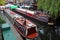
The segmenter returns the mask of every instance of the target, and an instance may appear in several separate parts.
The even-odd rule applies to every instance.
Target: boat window
[[[26,35],[26,28],[23,28],[23,34]]]
[[[21,8],[25,9],[29,9],[30,8],[24,7]]]
[[[26,28],[25,28],[21,26],[19,26],[20,31],[23,33],[24,36],[26,32]]]
[[[17,22],[15,20],[15,24],[18,28],[23,34],[24,36],[26,33],[26,28],[22,26]]]
[[[14,19],[14,23],[18,28],[19,25]]]

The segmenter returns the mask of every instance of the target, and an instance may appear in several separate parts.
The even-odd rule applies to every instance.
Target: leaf
[[[0,4],[4,5],[5,3],[5,1],[4,0],[0,0]]]
[[[38,9],[43,9],[49,11],[51,16],[53,16],[53,14],[56,18],[58,15],[57,16],[58,12],[59,10],[60,12],[60,0],[38,0],[38,4],[37,2],[38,6]]]

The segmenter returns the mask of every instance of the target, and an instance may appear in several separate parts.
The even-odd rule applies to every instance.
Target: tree
[[[0,0],[0,5],[4,5],[5,3],[5,1],[4,0]]]
[[[0,24],[1,24],[5,23],[5,21],[0,15]]]
[[[50,16],[54,17],[52,16],[57,17],[58,16],[58,12],[60,9],[60,0],[38,0],[37,6],[38,4],[38,9],[41,9],[46,10],[50,12]]]

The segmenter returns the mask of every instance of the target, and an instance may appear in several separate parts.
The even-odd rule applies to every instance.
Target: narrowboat
[[[6,13],[5,14],[14,26],[16,30],[17,30],[20,35],[22,35],[22,37],[32,39],[38,36],[37,25],[36,25],[32,22],[29,20],[24,18],[23,16],[19,15],[12,11],[8,9],[5,10]]]
[[[38,12],[25,9],[21,8],[16,8],[16,12],[19,12],[19,14],[22,14],[32,18],[45,23],[48,23],[48,19],[49,15],[46,15],[42,13],[38,13]]]

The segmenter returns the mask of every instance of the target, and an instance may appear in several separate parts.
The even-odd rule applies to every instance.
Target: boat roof
[[[26,11],[27,11],[27,9],[17,8],[16,7],[17,10]]]
[[[17,8],[17,10],[19,10],[25,12],[32,14],[36,13],[35,12],[30,10],[21,8]]]
[[[27,29],[32,27],[36,27],[36,25],[28,20],[26,18],[26,25],[23,26]],[[21,24],[22,26],[24,21],[19,20],[15,20],[20,24]]]
[[[6,11],[8,15],[11,15],[9,16],[13,18],[16,17],[21,17],[21,16],[12,11],[11,11],[8,9],[4,10]]]

